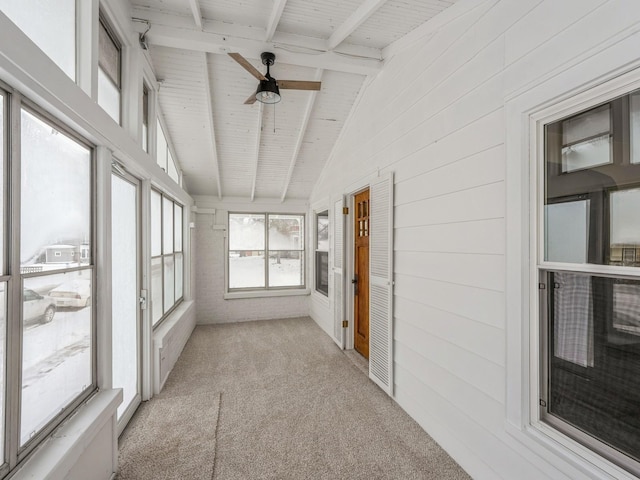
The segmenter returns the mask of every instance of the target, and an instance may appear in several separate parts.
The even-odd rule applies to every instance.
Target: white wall
[[[225,237],[228,212],[283,213],[306,213],[307,204],[288,201],[282,203],[278,201],[264,202],[259,201],[251,202],[245,199],[226,199],[222,202],[213,197],[196,196],[196,206],[199,212],[195,216],[195,229],[192,233],[194,237],[198,256],[196,267],[196,318],[198,324],[211,324],[306,316],[309,312],[308,303],[308,291],[303,295],[225,299]],[[214,211],[216,213],[201,213]]]
[[[608,71],[627,66],[640,40],[640,2],[629,0],[507,0],[459,1],[459,5],[476,6],[466,14],[433,30],[423,25],[424,37],[386,62],[383,72],[367,86],[313,192],[310,204],[352,192],[379,172],[395,171],[394,368],[396,401],[475,478],[534,479],[614,478],[621,471],[609,476],[602,470],[587,467],[551,441],[536,450],[521,442],[523,437],[507,433],[506,390],[520,387],[526,364],[507,370],[507,324],[523,325],[526,320],[517,305],[509,307],[510,318],[505,317],[509,300],[505,295],[505,278],[519,282],[529,260],[525,255],[506,266],[508,237],[505,221],[507,191],[526,196],[517,176],[506,183],[507,164],[514,161],[528,171],[528,154],[519,137],[508,137],[505,104],[541,84],[547,85],[538,101],[545,102],[574,91]],[[602,61],[585,76],[573,75],[569,83],[554,81],[588,61],[594,48],[602,51]],[[331,315],[330,306],[314,300],[310,313],[325,330]],[[505,149],[513,143],[517,146],[508,158]]]

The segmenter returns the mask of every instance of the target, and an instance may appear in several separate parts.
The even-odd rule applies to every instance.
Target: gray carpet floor
[[[309,318],[289,319],[196,327],[162,392],[140,408],[120,440],[120,480],[172,479],[191,480],[302,479],[469,479],[468,475],[394,402],[365,375],[363,360],[345,353]],[[170,431],[176,433],[171,439],[155,446],[150,439],[161,439]]]

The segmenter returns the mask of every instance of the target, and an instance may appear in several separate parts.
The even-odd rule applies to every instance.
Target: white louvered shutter
[[[344,292],[343,269],[344,235],[344,216],[343,212],[344,200],[341,198],[334,203],[333,216],[333,260],[332,264],[333,280],[334,329],[333,335],[334,339],[340,348],[344,349],[345,341],[344,329],[342,323],[345,318],[344,313]]]
[[[393,282],[393,173],[389,172],[373,181],[370,186],[370,235],[369,242],[370,264],[370,294],[369,375],[371,379],[390,395],[393,396],[393,354],[392,350],[393,340],[392,316]]]

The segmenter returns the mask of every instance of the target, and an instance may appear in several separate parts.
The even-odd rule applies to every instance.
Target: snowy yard
[[[254,256],[238,257],[229,256],[229,288],[253,288],[265,286],[265,263],[263,254]],[[300,286],[304,284],[302,259],[281,258],[278,263],[277,258],[269,258],[269,284],[271,287]]]
[[[85,388],[91,383],[91,321],[90,306],[79,310],[58,310],[51,323],[26,325],[24,329],[22,388],[21,443],[27,442],[31,434],[42,427]]]

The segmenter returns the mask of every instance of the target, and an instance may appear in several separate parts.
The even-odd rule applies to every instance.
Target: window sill
[[[274,290],[254,291],[232,292],[227,292],[222,296],[226,300],[240,299],[257,298],[279,297],[290,296],[301,296],[310,295],[310,289],[289,289],[285,290]]]
[[[118,406],[122,401],[122,389],[100,391],[92,397],[73,415],[52,434],[32,455],[20,469],[11,478],[15,480],[63,478],[76,463],[85,449],[105,424],[114,418]]]
[[[507,421],[505,427],[506,433],[529,451],[533,452],[546,459],[557,470],[568,475],[575,475],[575,469],[590,478],[597,479],[605,479],[631,480],[636,478],[631,474],[584,446],[545,424],[537,423],[520,428]],[[552,452],[551,457],[548,452]]]
[[[312,297],[318,302],[324,304],[328,307],[330,303],[329,296],[316,290],[315,290],[311,292]]]

